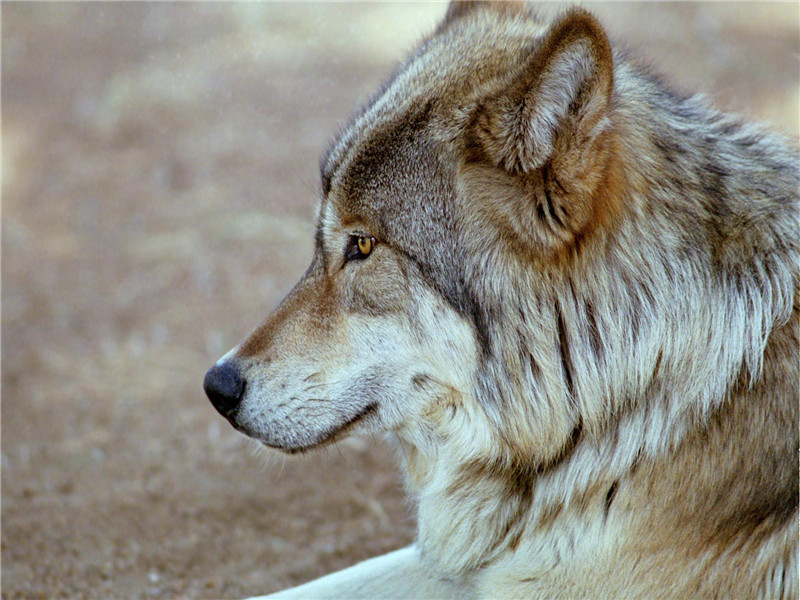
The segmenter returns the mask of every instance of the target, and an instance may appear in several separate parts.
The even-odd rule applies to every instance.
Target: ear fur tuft
[[[455,21],[459,20],[465,16],[472,13],[483,10],[512,14],[525,13],[528,9],[526,3],[508,0],[451,0],[449,4],[441,26],[446,26]]]
[[[510,172],[529,172],[541,168],[553,156],[557,136],[563,133],[585,143],[599,134],[607,123],[606,116],[613,89],[613,60],[609,42],[601,26],[592,15],[581,9],[573,9],[554,25],[530,63],[505,90],[481,103],[476,121],[476,133],[487,155],[496,165]]]

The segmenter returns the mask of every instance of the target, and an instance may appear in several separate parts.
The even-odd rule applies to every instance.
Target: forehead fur
[[[476,100],[502,85],[531,60],[548,27],[527,7],[515,5],[514,11],[483,7],[446,20],[429,38],[425,39],[345,128],[321,160],[324,201],[336,201],[343,217],[367,219],[374,210],[386,208],[378,197],[391,192],[397,202],[397,191],[405,198],[412,198],[414,194],[406,187],[423,174],[410,172],[424,162],[418,154],[452,135],[469,119],[469,109]],[[453,61],[452,56],[459,56],[459,61]]]

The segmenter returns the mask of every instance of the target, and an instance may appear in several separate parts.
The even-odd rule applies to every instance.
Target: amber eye
[[[362,260],[368,257],[374,249],[377,242],[375,238],[371,236],[351,235],[345,253],[345,263],[354,260]]]
[[[373,248],[373,238],[369,237],[362,236],[357,238],[357,246],[360,253],[366,257],[370,254]]]

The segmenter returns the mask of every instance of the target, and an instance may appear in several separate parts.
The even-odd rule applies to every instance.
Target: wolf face
[[[453,249],[441,228],[447,195],[453,196],[452,187],[427,185],[443,179],[441,173],[432,173],[421,156],[433,153],[421,130],[405,126],[386,136],[384,119],[354,123],[349,132],[359,140],[338,141],[323,165],[324,195],[319,212],[314,259],[307,272],[282,304],[252,335],[209,372],[206,382],[215,404],[239,430],[269,445],[290,452],[309,449],[348,434],[399,429],[421,417],[438,397],[468,394],[475,376],[476,353],[475,334],[469,322],[441,295],[424,272],[430,268],[417,257],[426,252],[444,263]],[[215,395],[216,381],[230,371],[242,382],[238,400]],[[428,205],[430,218],[421,221],[407,207],[412,204]],[[389,217],[406,214],[403,223]]]
[[[209,372],[205,385],[216,406],[237,428],[268,445],[294,452],[335,439],[344,433],[403,428],[435,410],[436,405],[474,396],[480,359],[494,353],[487,329],[492,309],[483,305],[470,281],[496,247],[508,248],[548,261],[588,227],[593,208],[576,203],[570,214],[553,198],[541,169],[559,143],[587,162],[585,180],[602,157],[581,157],[570,138],[580,133],[585,146],[604,133],[604,112],[611,88],[610,53],[605,37],[588,14],[575,13],[570,20],[550,31],[531,19],[517,34],[513,47],[494,47],[492,60],[501,63],[501,81],[484,67],[485,51],[463,55],[479,70],[445,74],[445,89],[439,76],[453,48],[422,48],[339,138],[322,161],[323,193],[312,266],[285,301],[252,335]],[[479,277],[504,281],[509,275],[501,262]],[[505,197],[505,206],[486,202],[486,183]],[[568,117],[576,131],[557,136],[557,129]],[[468,50],[469,39],[450,40]],[[598,182],[579,182],[591,192]],[[530,114],[515,114],[516,106],[525,108]],[[573,424],[561,426],[569,434]]]

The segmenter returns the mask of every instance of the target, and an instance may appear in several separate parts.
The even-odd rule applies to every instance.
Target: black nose
[[[227,361],[212,367],[206,374],[202,385],[209,399],[220,414],[227,417],[236,410],[243,395],[245,385],[245,381],[240,375],[235,365]]]

